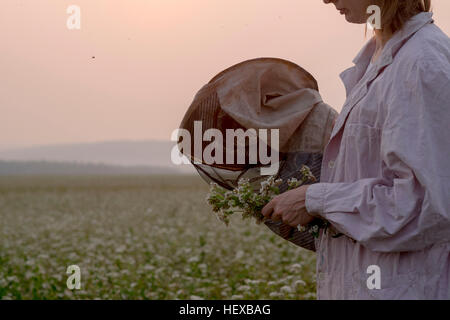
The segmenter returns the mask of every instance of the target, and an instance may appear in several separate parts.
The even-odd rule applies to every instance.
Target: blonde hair
[[[387,32],[393,34],[398,31],[402,29],[404,25],[410,18],[419,13],[424,12],[431,12],[431,0],[377,0],[378,3],[381,9],[382,21],[382,26],[387,26],[387,28],[382,28],[383,32]]]

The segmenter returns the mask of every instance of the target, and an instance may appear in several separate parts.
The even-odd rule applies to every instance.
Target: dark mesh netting
[[[287,191],[287,180],[294,177],[301,181],[300,167],[307,165],[319,182],[323,150],[326,144],[327,135],[331,134],[332,122],[337,113],[321,101],[316,82],[310,74],[300,67],[288,61],[269,58],[261,58],[243,62],[223,71],[216,76],[197,93],[181,124],[180,129],[186,129],[194,138],[196,122],[201,122],[201,136],[209,129],[218,129],[225,138],[227,129],[268,129],[272,123],[280,123],[280,135],[283,140],[279,150],[278,177],[284,181],[280,188],[282,192]],[[260,175],[260,170],[264,165],[258,155],[257,164],[248,164],[250,146],[245,147],[245,164],[236,163],[231,164],[221,163],[207,164],[195,157],[194,143],[189,150],[179,149],[192,163],[202,178],[209,183],[214,182],[229,190],[233,189],[241,178],[248,178],[253,185],[259,189],[259,183],[269,177]],[[300,232],[295,228],[280,222],[268,220],[264,223],[275,233],[285,239],[301,247],[315,251],[314,238],[309,232]],[[258,139],[258,148],[267,148],[267,155],[277,151],[268,144],[264,144]],[[211,141],[202,141],[202,151]],[[230,151],[223,146],[223,154]],[[284,118],[277,116],[284,113],[288,115]],[[234,156],[237,152],[237,145],[234,149]],[[291,112],[292,118],[286,111]]]

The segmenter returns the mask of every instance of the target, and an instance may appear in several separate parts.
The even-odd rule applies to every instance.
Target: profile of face
[[[323,0],[324,3],[327,4],[333,3],[338,11],[343,15],[345,15],[346,20],[351,23],[362,24],[366,23],[369,16],[367,13],[367,8],[371,5],[376,4],[374,0]]]

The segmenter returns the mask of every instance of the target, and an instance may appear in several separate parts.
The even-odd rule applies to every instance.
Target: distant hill
[[[0,176],[13,175],[144,175],[167,174],[179,174],[182,172],[165,167],[137,166],[119,166],[100,164],[61,162],[31,161],[0,161]]]
[[[176,166],[171,161],[171,152],[175,142],[143,140],[145,141],[110,141],[94,143],[63,144],[57,145],[36,146],[23,148],[0,150],[0,159],[3,168],[0,172],[25,170],[21,172],[57,172],[67,170],[67,172],[131,172],[172,172],[195,173],[193,167],[189,165]]]

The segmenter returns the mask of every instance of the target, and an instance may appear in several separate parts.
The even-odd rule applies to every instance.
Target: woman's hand
[[[307,211],[305,206],[306,192],[309,185],[305,185],[286,192],[274,198],[263,208],[262,213],[266,218],[269,218],[273,221],[280,221],[293,227],[300,225],[304,226],[311,222],[314,218]]]

